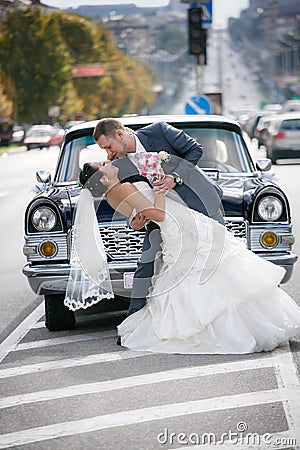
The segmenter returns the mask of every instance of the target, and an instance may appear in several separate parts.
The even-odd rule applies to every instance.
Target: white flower
[[[168,152],[164,151],[161,151],[158,153],[161,160],[161,161],[165,162],[169,162],[171,157],[171,156]]]

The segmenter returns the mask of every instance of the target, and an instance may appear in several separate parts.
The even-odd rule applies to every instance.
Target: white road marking
[[[123,351],[91,355],[81,358],[74,358],[58,360],[54,360],[46,362],[20,366],[0,370],[0,378],[6,378],[25,375],[39,372],[40,373],[44,371],[61,369],[66,368],[77,367],[87,365],[97,364],[103,362],[108,362],[122,360],[147,356],[153,355],[153,353],[145,352],[138,352],[127,350]]]
[[[31,328],[44,314],[44,303],[42,302],[32,313],[28,315],[12,333],[1,343],[0,348],[0,362],[6,357],[8,353],[14,350],[18,344],[28,332]]]
[[[252,370],[267,367],[274,367],[278,384],[278,389],[201,400],[177,404],[157,406],[136,410],[120,412],[108,415],[64,423],[60,423],[7,434],[0,436],[0,448],[4,448],[66,436],[74,435],[119,426],[123,426],[190,414],[277,402],[282,402],[286,415],[289,427],[287,432],[273,434],[273,438],[280,437],[288,439],[294,439],[300,443],[300,395],[299,382],[289,346],[274,351],[268,355],[254,359],[206,366],[192,367],[136,376],[114,380],[30,393],[7,397],[0,399],[0,408],[6,408],[19,405],[118,389],[156,383],[165,381],[247,370]],[[11,334],[0,346],[0,362],[10,352],[42,347],[97,338],[101,336],[115,336],[115,332],[110,331],[43,340],[34,342],[19,343],[30,329],[44,326],[44,322],[40,321],[44,313],[44,306],[42,302]],[[117,361],[133,358],[156,355],[149,352],[135,352],[128,350],[117,352],[107,353],[78,358],[59,360],[4,369],[0,370],[0,378],[14,377],[33,373],[112,361]],[[269,448],[261,444],[250,448],[263,450]],[[239,449],[249,448],[242,439]],[[232,449],[232,445],[224,443],[221,448]],[[275,448],[273,444],[272,448],[282,449],[291,447],[282,445]],[[213,448],[204,445],[190,448]],[[83,317],[83,321],[90,319]]]
[[[51,339],[28,342],[22,343],[17,345],[12,351],[19,351],[37,348],[40,348],[65,344],[75,343],[76,342],[92,340],[104,338],[115,337],[117,336],[116,331],[112,330],[108,330],[106,331],[89,333],[85,333],[81,334],[55,338]]]
[[[251,360],[246,362],[234,362],[221,364],[217,364],[212,366],[202,366],[182,368],[161,372],[150,373],[107,381],[75,385],[51,390],[47,390],[0,398],[0,409],[19,405],[69,397],[91,394],[151,384],[181,379],[186,379],[196,377],[203,377],[228,373],[239,372],[264,368],[269,367],[273,367],[272,358],[263,358],[265,359]]]
[[[286,349],[277,348],[273,353],[274,366],[276,364],[279,370],[276,370],[276,376],[278,384],[278,388],[284,398],[284,391],[289,390],[292,394],[292,395],[288,402],[283,400],[283,406],[285,410],[286,417],[289,427],[289,429],[299,446],[300,446],[300,388],[296,368],[293,360],[291,351],[287,351]],[[290,350],[289,344],[288,349]]]
[[[216,411],[277,402],[288,399],[288,392],[275,389],[274,390],[262,391],[216,398],[211,398],[194,401],[163,405],[99,416],[91,418],[44,426],[1,435],[0,448],[7,448],[15,446],[44,441],[50,439],[58,438],[107,429],[114,427],[118,427],[182,416],[211,411]],[[285,393],[284,397],[281,396]]]

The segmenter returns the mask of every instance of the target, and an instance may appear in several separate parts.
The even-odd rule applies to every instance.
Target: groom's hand
[[[160,176],[159,180],[155,180],[157,181],[153,182],[153,186],[155,187],[156,192],[168,193],[166,192],[168,192],[176,186],[176,184],[172,175],[164,175],[164,174]]]
[[[149,219],[142,214],[141,213],[137,213],[133,216],[130,216],[129,220],[129,224],[133,229],[138,230],[144,227],[149,221]]]

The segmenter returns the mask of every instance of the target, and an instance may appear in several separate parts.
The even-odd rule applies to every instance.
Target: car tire
[[[45,322],[46,328],[50,331],[57,331],[68,330],[73,329],[76,323],[75,313],[67,308],[64,304],[65,294],[59,294],[57,295],[44,295],[45,303]]]

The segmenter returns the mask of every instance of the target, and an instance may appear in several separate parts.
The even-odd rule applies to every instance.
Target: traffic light
[[[207,30],[202,27],[202,11],[201,7],[197,7],[188,9],[188,24],[189,46],[189,53],[196,56],[203,55],[204,57],[204,64],[206,64],[206,46]]]

